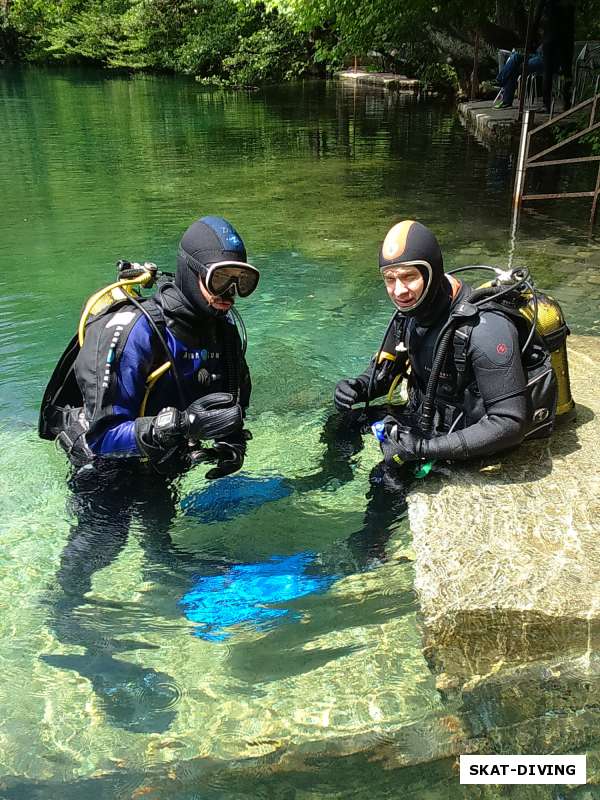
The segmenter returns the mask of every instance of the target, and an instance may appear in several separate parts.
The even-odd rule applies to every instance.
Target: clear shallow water
[[[39,399],[54,362],[74,330],[83,299],[112,279],[116,258],[149,259],[172,269],[176,242],[188,222],[204,213],[223,214],[238,227],[263,278],[255,296],[240,304],[250,335],[249,359],[254,383],[251,423],[254,436],[244,474],[300,479],[317,469],[322,449],[319,438],[336,379],[360,371],[376,346],[390,311],[375,269],[377,248],[391,223],[414,215],[438,232],[449,265],[507,261],[510,216],[509,157],[490,153],[466,135],[450,108],[322,83],[252,93],[210,92],[184,80],[29,70],[0,72],[0,189],[4,227],[0,243],[1,457],[2,558],[0,562],[2,709],[0,760],[7,797],[225,797],[399,796],[445,796],[458,790],[445,745],[459,710],[440,697],[421,648],[408,525],[400,519],[382,561],[348,539],[361,528],[369,472],[379,456],[371,440],[356,460],[354,481],[297,492],[235,518],[207,524],[182,510],[169,528],[173,551],[152,550],[147,529],[136,519],[124,549],[110,565],[96,574],[87,600],[57,623],[51,619],[59,560],[70,526],[64,457],[34,435]],[[599,329],[598,239],[588,241],[583,206],[539,207],[523,216],[514,263],[528,262],[539,283],[560,299],[574,332],[596,334]],[[245,598],[243,619],[220,639],[203,638],[177,602],[203,580],[223,578]],[[275,555],[284,559],[306,556],[285,574],[310,589],[315,575],[331,579],[319,588],[267,608],[285,611],[266,627],[252,610],[266,583],[253,583],[236,565],[254,566],[253,581]],[[184,479],[180,494],[187,499],[206,487],[198,469]],[[225,767],[232,763],[247,765],[238,776]],[[220,635],[224,617],[212,618]]]

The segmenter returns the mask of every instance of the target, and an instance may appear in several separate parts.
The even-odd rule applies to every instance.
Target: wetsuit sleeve
[[[469,427],[423,442],[422,453],[424,458],[464,459],[491,454],[519,444],[524,436],[527,408],[525,393],[526,389],[526,380],[522,364],[517,330],[510,320],[499,314],[489,313],[480,315],[479,323],[473,328],[469,348],[468,357],[485,412],[481,419]]]
[[[84,398],[85,412],[90,425],[86,440],[95,455],[114,456],[141,456],[136,440],[134,428],[145,394],[147,377],[152,370],[153,358],[152,335],[145,317],[139,317],[127,332],[127,324],[119,325],[119,313],[108,318],[107,322],[99,321],[99,327],[87,333],[76,370],[77,378]],[[127,337],[124,346],[120,340],[121,336]],[[121,320],[126,324],[126,318],[122,315]]]

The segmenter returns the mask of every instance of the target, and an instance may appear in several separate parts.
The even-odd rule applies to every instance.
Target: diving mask
[[[246,263],[238,262],[225,261],[213,263],[207,268],[203,278],[205,286],[210,293],[219,296],[232,295],[235,291],[241,297],[247,297],[255,290],[258,284],[260,274],[257,269]]]

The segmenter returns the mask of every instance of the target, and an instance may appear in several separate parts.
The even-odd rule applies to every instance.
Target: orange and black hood
[[[413,220],[406,220],[396,224],[388,231],[379,253],[379,266],[381,271],[398,266],[415,266],[423,277],[425,285],[423,293],[417,302],[410,308],[402,311],[405,316],[413,317],[427,325],[432,318],[437,318],[443,307],[448,305],[450,294],[450,286],[445,278],[442,253],[435,235],[425,225]]]

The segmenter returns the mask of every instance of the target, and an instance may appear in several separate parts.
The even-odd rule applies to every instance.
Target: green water
[[[205,525],[180,512],[169,531],[184,564],[180,569],[148,558],[141,524],[134,522],[126,547],[107,568],[98,572],[67,633],[49,622],[49,599],[57,592],[56,572],[70,526],[64,457],[35,435],[39,398],[56,359],[73,332],[84,298],[112,279],[116,259],[149,260],[173,269],[176,244],[187,224],[202,214],[224,215],[236,225],[262,275],[259,291],[240,304],[249,332],[249,361],[255,386],[249,423],[254,435],[244,473],[299,478],[315,471],[322,451],[319,437],[336,379],[362,371],[391,313],[376,271],[376,250],[391,223],[415,216],[437,231],[449,266],[507,261],[509,250],[511,160],[507,154],[493,154],[465,134],[451,107],[322,83],[275,88],[255,93],[212,92],[183,80],[66,72],[0,72],[0,188],[3,228],[0,244],[0,350],[0,485],[2,556],[0,560],[1,650],[0,798],[191,798],[462,797],[447,742],[460,709],[442,698],[422,651],[407,522],[399,519],[383,559],[364,561],[348,544],[349,534],[360,529],[370,471],[379,458],[372,440],[355,460],[353,481],[291,495],[231,520]],[[281,604],[288,613],[268,629],[246,621],[216,641],[198,637],[176,602],[189,590],[207,559],[251,565],[300,553],[312,553],[321,573],[335,579],[330,589]],[[600,333],[600,243],[586,234],[587,206],[540,206],[524,215],[513,256],[516,264],[528,262],[539,283],[559,298],[574,333]],[[198,469],[182,481],[183,498],[206,487]],[[80,657],[79,668],[56,668],[39,656]],[[147,705],[155,687],[144,685],[141,674],[161,684],[158,710]],[[551,788],[533,787],[521,797],[558,797]]]

